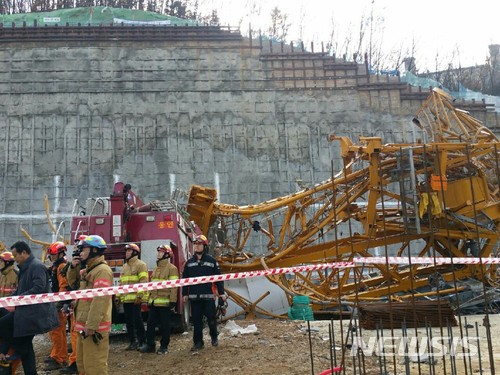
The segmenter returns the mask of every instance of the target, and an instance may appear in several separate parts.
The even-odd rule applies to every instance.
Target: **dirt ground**
[[[250,375],[311,374],[319,374],[330,367],[329,321],[321,321],[311,322],[311,343],[306,322],[274,319],[258,319],[254,320],[238,320],[230,323],[226,322],[219,325],[219,347],[212,347],[205,331],[205,348],[198,352],[191,352],[192,338],[192,331],[172,335],[168,354],[162,355],[126,351],[127,342],[125,334],[116,334],[111,337],[109,364],[110,374],[167,374],[184,375],[201,374],[205,375],[234,374]],[[35,346],[40,374],[50,374],[43,370],[43,360],[50,350],[50,343],[46,335],[35,337]],[[492,315],[493,348],[496,368],[500,370],[500,338],[495,327],[500,327],[500,316]],[[364,374],[380,374],[380,366],[376,355],[365,357],[363,370]],[[482,357],[483,373],[490,373],[487,344],[483,328],[480,332]],[[341,359],[340,323],[335,320],[334,325],[336,358],[339,363]],[[243,330],[257,329],[254,333],[235,333],[228,328],[234,323]],[[348,355],[346,359],[346,374],[354,373],[352,358]],[[482,317],[468,317],[468,323],[473,325],[476,321],[482,325]],[[411,362],[410,367],[411,373],[419,374],[418,363]],[[472,363],[473,373],[479,373],[478,359],[474,358]],[[438,357],[436,367],[437,373],[443,373],[442,360]],[[429,373],[429,365],[422,362],[420,370],[422,374]],[[367,341],[370,336],[376,335],[376,331],[363,331],[363,336]],[[404,373],[403,361],[398,357],[398,373]],[[456,360],[457,373],[463,373],[460,369],[463,360]],[[348,322],[343,321],[343,331],[345,336],[349,329]],[[459,327],[454,327],[454,333],[459,336]],[[311,365],[311,355],[310,344],[312,348],[313,369]],[[432,330],[438,335],[440,329],[436,328]],[[358,363],[355,373],[360,373]],[[389,368],[392,359],[387,360]],[[447,367],[452,364],[448,360]],[[50,373],[57,374],[58,370]]]
[[[109,363],[110,375],[127,374],[167,374],[184,375],[201,374],[205,375],[234,374],[250,375],[303,374],[311,374],[311,362],[307,326],[301,321],[266,319],[255,320],[238,320],[234,322],[243,329],[255,324],[256,332],[233,335],[226,327],[227,323],[219,324],[219,347],[212,347],[206,329],[204,333],[205,341],[205,348],[198,352],[191,352],[192,340],[192,331],[182,334],[172,334],[168,353],[164,355],[125,351],[128,344],[125,334],[111,336]],[[314,373],[317,374],[330,367],[330,359],[328,332],[321,332],[311,329],[314,365]],[[43,370],[43,361],[50,349],[50,342],[46,335],[35,337],[35,350],[37,354],[39,374],[50,374]],[[57,370],[50,373],[56,374]]]

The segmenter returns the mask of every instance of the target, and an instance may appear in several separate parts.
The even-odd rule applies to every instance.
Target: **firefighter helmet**
[[[194,243],[202,243],[204,245],[208,245],[208,241],[207,237],[203,235],[198,235],[200,236],[196,236],[194,240]]]
[[[89,235],[91,236],[87,236],[82,240],[78,243],[78,248],[91,247],[93,247],[101,250],[105,250],[107,247],[106,243],[102,237],[97,235]]]
[[[75,245],[78,245],[80,241],[84,240],[87,236],[88,235],[81,234],[83,235],[79,235],[75,240]]]
[[[169,245],[163,244],[157,248],[157,251],[160,251],[166,253],[171,257],[173,256],[173,252],[172,248]]]
[[[61,241],[57,241],[50,245],[47,251],[48,254],[51,255],[56,255],[60,253],[66,252],[67,250],[65,243]]]
[[[141,251],[140,248],[137,244],[133,243],[132,243],[125,245],[125,251],[130,250],[134,251],[138,253],[142,252]]]
[[[0,260],[2,260],[7,263],[10,262],[14,262],[14,258],[12,253],[8,251],[6,251],[0,254]]]

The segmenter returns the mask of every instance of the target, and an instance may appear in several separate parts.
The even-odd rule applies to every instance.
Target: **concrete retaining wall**
[[[42,45],[31,43],[5,43],[0,46],[0,164],[2,186],[0,190],[0,239],[8,245],[21,237],[19,225],[25,226],[36,239],[52,241],[51,234],[44,218],[43,195],[48,194],[51,210],[59,222],[70,215],[75,199],[84,200],[90,196],[108,196],[115,180],[127,181],[145,201],[168,198],[175,189],[188,190],[192,184],[215,186],[219,189],[221,202],[239,204],[255,203],[296,191],[298,178],[309,186],[331,176],[331,160],[336,170],[341,169],[337,145],[326,142],[329,134],[348,135],[356,141],[358,136],[382,136],[385,142],[411,141],[414,136],[411,120],[425,95],[402,98],[407,89],[394,78],[368,77],[363,65],[353,64],[317,54],[265,54],[242,39],[241,42],[157,42],[153,43],[107,42],[55,42]]]

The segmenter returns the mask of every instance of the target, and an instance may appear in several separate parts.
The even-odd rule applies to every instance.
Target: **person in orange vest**
[[[146,342],[138,349],[143,353],[154,353],[156,349],[155,338],[155,330],[157,325],[160,325],[161,339],[159,348],[156,354],[166,354],[168,351],[168,346],[170,342],[170,317],[171,309],[175,308],[177,304],[177,287],[154,290],[149,293],[148,304],[149,309],[147,327]],[[173,251],[171,247],[165,244],[157,247],[157,265],[153,271],[151,277],[151,282],[156,282],[170,280],[176,280],[180,277],[177,267],[170,262],[173,256]]]
[[[117,304],[123,303],[127,332],[130,343],[126,350],[137,350],[145,343],[145,331],[141,311],[141,306],[143,302],[147,302],[147,292],[133,292],[117,296]],[[148,271],[146,263],[140,260],[139,257],[141,251],[138,245],[133,243],[125,245],[125,262],[120,275],[120,285],[125,285],[141,283],[148,283]]]
[[[56,305],[60,324],[61,325],[48,333],[52,343],[50,355],[46,360],[46,364],[45,371],[51,371],[64,368],[68,360],[68,352],[66,336],[66,331],[67,319],[66,314],[63,310],[63,303],[59,301]],[[67,249],[65,243],[61,241],[57,241],[50,245],[47,252],[52,264],[49,270],[52,292],[63,292],[68,290],[68,283],[66,278],[61,271],[67,263],[66,256]]]
[[[4,297],[11,296],[17,290],[18,280],[18,273],[14,265],[14,259],[12,253],[8,251],[5,251],[0,254],[0,297]],[[2,360],[1,366],[10,367],[11,374],[14,375],[21,361],[19,357],[15,352],[13,348],[9,346],[8,342],[4,341],[0,343],[1,348],[0,353],[0,360]]]
[[[71,301],[69,305],[69,314],[68,314],[70,322],[70,340],[72,349],[68,360],[68,366],[64,368],[59,372],[62,374],[79,374],[77,367],[76,361],[77,357],[77,339],[79,334],[74,328],[75,322],[74,307],[75,301]],[[81,235],[77,237],[74,244],[75,248],[72,257],[78,257],[80,251],[77,249],[79,242],[84,240],[88,235]],[[79,283],[76,279],[74,285],[68,285],[68,290],[79,290]],[[65,267],[61,271],[66,278],[67,274],[72,262],[68,262]]]
[[[83,375],[108,375],[109,333],[111,329],[112,301],[112,296],[95,296],[76,300],[74,309],[75,317],[74,330],[79,332],[76,349],[78,372]],[[90,235],[78,243],[79,255],[73,257],[68,273],[68,283],[73,286],[77,280],[80,284],[79,289],[107,288],[113,285],[113,272],[104,259],[104,255],[107,245],[103,238],[97,235]]]

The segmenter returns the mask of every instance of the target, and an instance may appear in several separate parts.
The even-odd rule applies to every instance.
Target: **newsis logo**
[[[366,340],[359,336],[354,336],[351,351],[351,356],[356,356],[361,351],[366,356],[391,357],[395,356],[408,357],[441,357],[445,356],[466,357],[475,357],[478,353],[478,345],[480,338],[473,336],[469,336],[461,338],[453,337],[409,337],[394,337],[390,336],[382,337],[371,337]]]

